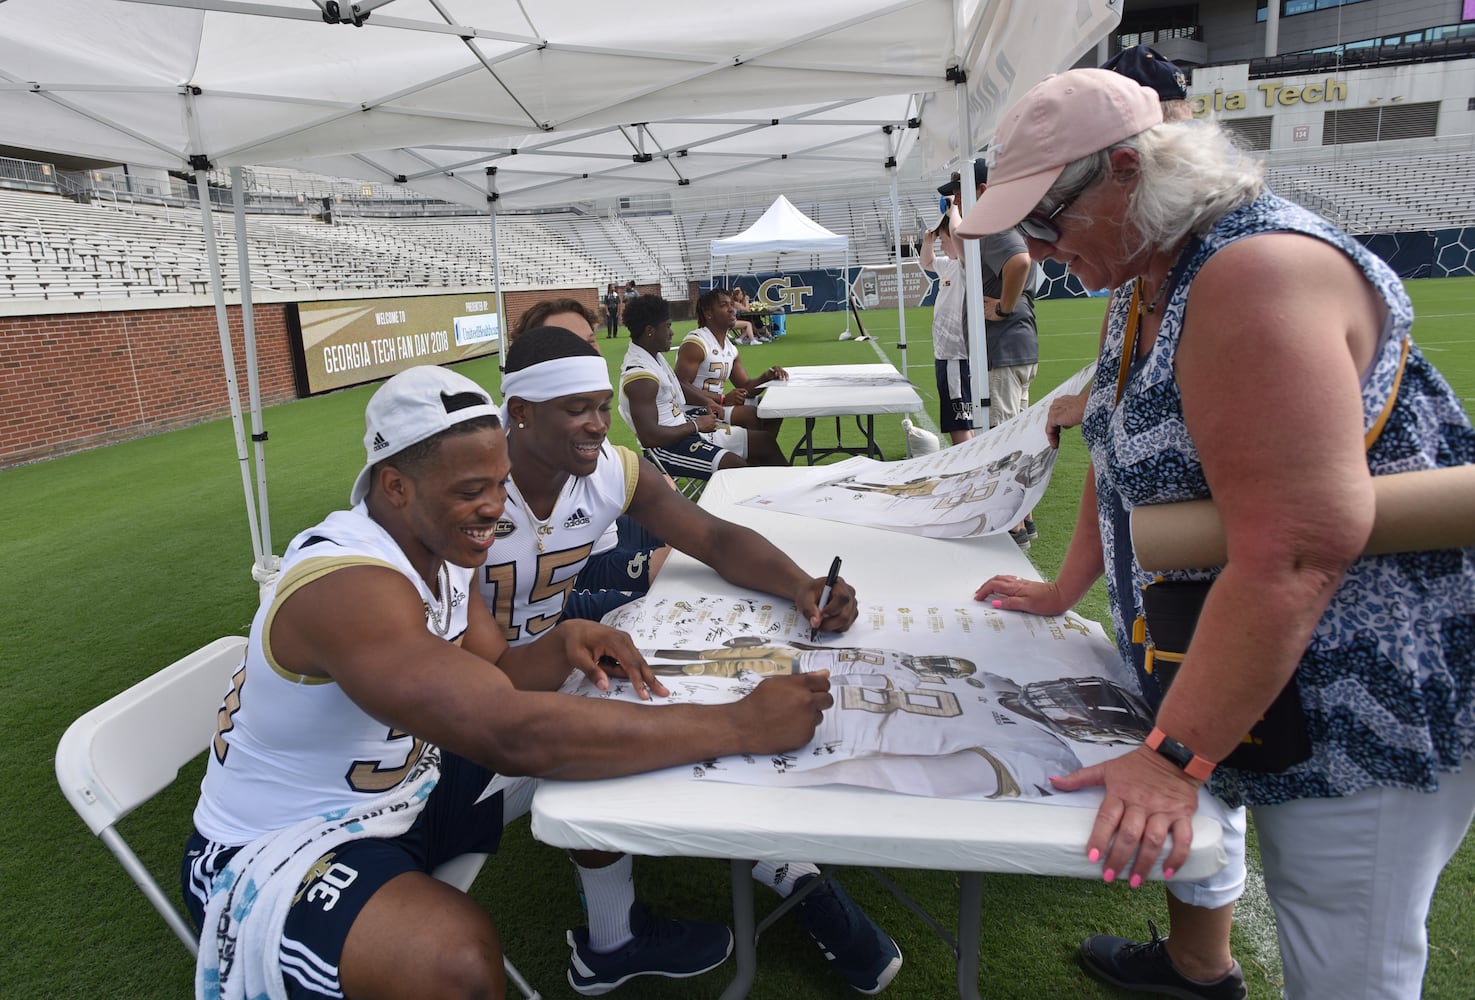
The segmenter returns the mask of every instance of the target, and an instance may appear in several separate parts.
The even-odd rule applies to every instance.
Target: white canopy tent
[[[813,0],[799,7],[780,0],[749,0],[739,9],[670,4],[669,0],[624,0],[616,18],[597,0],[343,0],[5,0],[0,3],[0,136],[15,147],[195,173],[215,279],[212,288],[258,575],[272,563],[259,403],[256,397],[248,280],[242,286],[257,483],[253,490],[206,188],[207,170],[279,163],[308,167],[336,158],[335,173],[375,180],[402,178],[416,188],[484,206],[489,190],[518,206],[548,205],[656,184],[735,183],[735,173],[752,167],[751,183],[781,186],[792,169],[852,175],[860,159],[893,174],[906,151],[894,125],[920,125],[924,145],[931,127],[919,96],[953,88],[962,129],[947,120],[935,132],[959,151],[976,148],[1003,108],[1045,73],[1069,65],[1120,18],[1119,0]],[[863,151],[847,163],[826,135],[847,129]],[[866,101],[900,96],[895,108],[863,107]],[[238,253],[245,257],[243,211],[238,204]]]
[[[761,217],[745,230],[737,235],[711,240],[710,247],[711,257],[753,256],[765,253],[785,253],[796,252],[819,253],[848,250],[849,240],[847,236],[835,234],[810,218],[798,209],[783,195],[779,195]]]
[[[808,253],[814,254],[836,252],[844,253],[842,285],[848,289],[850,264],[849,237],[833,233],[800,211],[783,195],[779,195],[762,216],[744,231],[733,236],[710,240],[710,252],[714,265],[716,258],[751,257],[763,254]],[[847,333],[849,329],[849,310],[845,310]]]

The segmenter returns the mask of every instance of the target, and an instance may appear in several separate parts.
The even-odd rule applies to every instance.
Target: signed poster
[[[630,633],[671,695],[661,702],[709,704],[739,699],[768,676],[828,670],[835,701],[810,743],[789,753],[764,757],[743,755],[707,760],[685,770],[695,779],[777,785],[856,784],[919,795],[990,798],[1047,798],[1053,795],[1048,778],[1115,756],[1140,742],[1151,728],[1151,717],[1101,627],[1072,614],[1047,617],[1000,611],[976,604],[909,606],[863,603],[857,623],[845,634],[825,633],[811,642],[808,625],[791,604],[763,597],[648,598],[620,609],[605,621]],[[637,700],[622,680],[603,693],[578,675],[564,690],[588,696]]]

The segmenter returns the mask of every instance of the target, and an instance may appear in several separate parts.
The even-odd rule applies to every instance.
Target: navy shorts
[[[725,449],[719,448],[694,433],[670,445],[648,449],[648,453],[655,456],[663,470],[673,477],[684,477],[702,479],[709,479],[716,470]]]
[[[943,433],[975,429],[971,399],[971,376],[968,359],[954,360],[935,360],[935,373],[939,402],[939,425]]]
[[[445,862],[466,853],[494,853],[500,842],[504,819],[504,793],[500,790],[480,802],[476,801],[496,774],[443,750],[441,776],[411,828],[397,839],[364,838],[345,843],[310,866],[286,919],[280,955],[287,995],[294,1000],[343,996],[337,973],[344,943],[355,918],[374,893],[393,878],[410,871],[429,873]],[[186,845],[180,872],[186,909],[196,928],[202,924],[211,881],[239,849],[211,842],[194,830]]]
[[[591,556],[577,575],[573,589],[582,591],[623,590],[644,593],[650,588],[651,549],[631,549],[620,546]]]
[[[594,621],[599,622],[610,612],[643,596],[643,592],[625,590],[603,589],[599,590],[572,590],[565,601],[562,618]]]

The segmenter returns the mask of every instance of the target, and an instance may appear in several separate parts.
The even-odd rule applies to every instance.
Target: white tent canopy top
[[[616,11],[597,0],[71,0],[0,0],[0,134],[10,146],[195,173],[212,272],[212,291],[259,580],[273,571],[248,280],[240,283],[261,513],[258,529],[222,280],[205,190],[208,169],[283,164],[373,180],[399,181],[431,195],[476,204],[507,196],[505,207],[538,207],[611,193],[632,194],[663,185],[734,184],[733,173],[752,170],[752,183],[782,187],[800,164],[827,176],[889,175],[892,181],[913,144],[922,148],[920,171],[937,172],[981,149],[1005,107],[1046,74],[1067,67],[1120,20],[1120,0],[746,0],[740,8],[648,0],[623,0]],[[237,183],[237,257],[243,273],[249,273],[243,198]],[[982,358],[982,330],[971,335]]]
[[[847,250],[849,237],[835,234],[811,219],[797,208],[784,196],[780,195],[756,222],[745,231],[734,236],[711,240],[710,251],[712,257],[747,256],[764,253],[808,252],[815,253]]]
[[[490,167],[502,208],[526,209],[680,186],[782,186],[827,177],[883,176],[921,141],[920,171],[939,172],[964,149],[979,149],[1003,108],[1047,72],[1069,65],[1120,18],[1119,0],[809,0],[746,0],[740,10],[648,0],[623,0],[616,18],[597,0],[363,0],[333,4],[343,22],[365,14],[362,26],[330,22],[327,0],[0,0],[0,134],[10,146],[176,170],[281,164],[353,178],[404,183],[425,194],[485,207]],[[957,93],[967,91],[969,127],[959,128]]]

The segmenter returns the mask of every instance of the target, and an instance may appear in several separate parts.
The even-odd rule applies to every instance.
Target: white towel
[[[205,1000],[287,1000],[279,954],[287,911],[306,871],[320,857],[343,843],[363,837],[392,838],[409,830],[440,775],[439,749],[429,746],[403,783],[352,812],[346,809],[313,817],[294,827],[263,836],[242,848],[214,878],[205,912],[195,980],[196,997]]]

